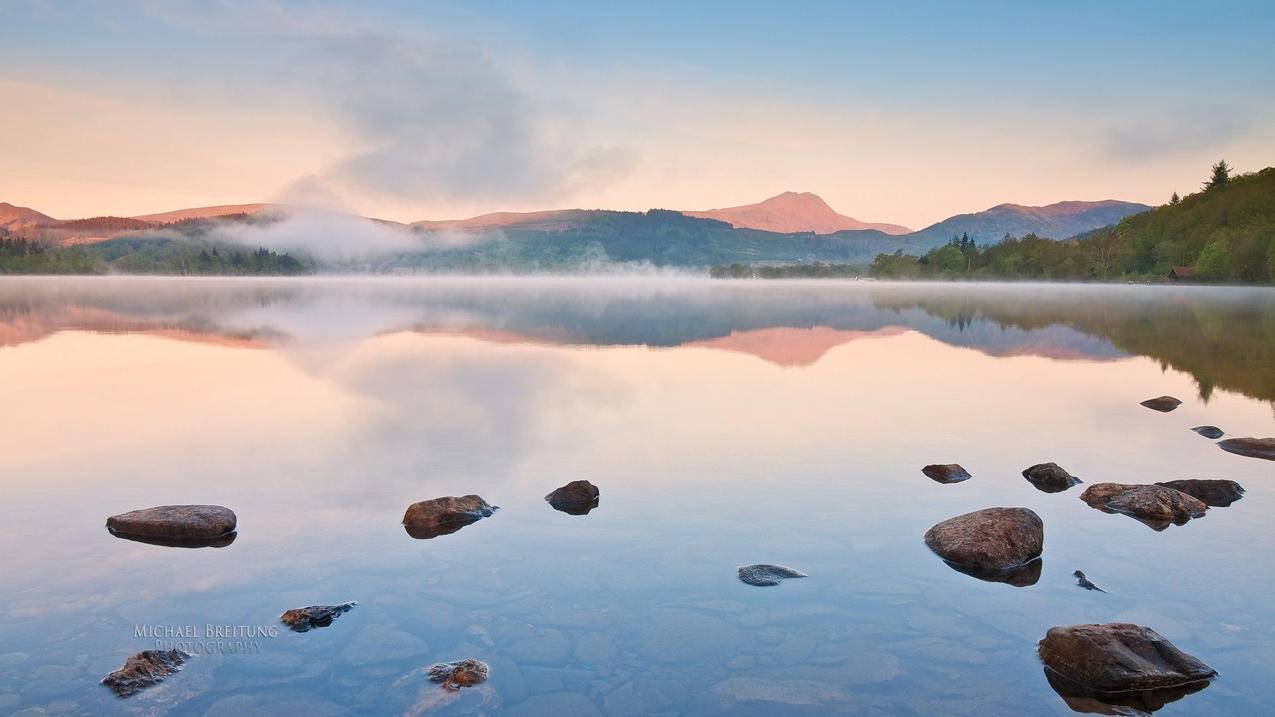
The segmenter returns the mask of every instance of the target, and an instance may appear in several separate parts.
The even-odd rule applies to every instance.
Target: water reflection
[[[1045,666],[1043,671],[1050,686],[1074,712],[1107,715],[1149,715],[1180,699],[1205,689],[1212,683],[1207,680],[1160,689],[1111,693],[1095,691],[1062,676]]]
[[[163,547],[192,548],[202,548],[206,547],[221,548],[231,545],[237,537],[237,532],[233,531],[212,538],[170,537],[137,535],[124,533],[108,529],[109,533],[116,538]]]
[[[961,565],[947,560],[943,561],[947,566],[959,572],[987,582],[1003,583],[1016,587],[1026,587],[1034,585],[1040,580],[1043,564],[1043,560],[1038,557],[1026,563],[1004,570],[989,570],[968,566]]]

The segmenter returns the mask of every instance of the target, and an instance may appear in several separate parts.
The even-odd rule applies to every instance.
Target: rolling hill
[[[914,236],[931,246],[944,243],[956,235],[967,234],[981,245],[1001,241],[1006,234],[1016,237],[1031,234],[1056,239],[1063,239],[1116,223],[1128,216],[1151,209],[1148,205],[1114,200],[1098,201],[1065,201],[1043,206],[1028,206],[1005,203],[980,212],[955,215],[916,232]]]
[[[911,234],[912,230],[906,227],[893,224],[865,222],[837,213],[820,197],[812,193],[787,191],[758,203],[733,207],[696,211],[681,211],[688,216],[723,221],[737,228],[747,228],[779,233],[804,233],[829,234],[849,230],[875,230],[890,235]]]

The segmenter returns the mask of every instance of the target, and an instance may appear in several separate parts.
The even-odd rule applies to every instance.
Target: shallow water
[[[0,279],[0,486],[0,714],[35,707],[58,714],[431,714],[1072,714],[1044,677],[1034,646],[1051,625],[1128,620],[1151,627],[1218,670],[1221,678],[1156,714],[1258,714],[1275,701],[1274,465],[1226,453],[1188,429],[1214,423],[1232,435],[1275,436],[1275,291],[1239,289],[722,282],[683,280],[318,280]],[[1029,506],[1044,518],[1046,539],[1040,579],[1027,587],[983,581],[947,568],[920,540],[928,526],[959,513],[992,506]],[[1019,471],[1052,460],[1090,483],[1230,477],[1248,489],[1243,500],[1162,532],[1082,504],[1079,487],[1052,495],[1035,490]],[[185,550],[117,539],[103,528],[107,515],[161,503],[216,503],[236,510],[240,534],[228,547]],[[97,682],[132,653],[157,646],[153,626],[194,630],[196,655],[166,683],[121,701]],[[494,516],[435,539],[413,540],[398,522],[410,502],[473,492],[502,507]],[[472,657],[491,664],[483,686],[445,694],[421,672],[431,663]],[[328,627],[293,634],[276,621],[288,607],[359,601]],[[600,506],[584,516],[553,511],[542,496],[576,478],[600,486]],[[756,563],[787,565],[810,575],[765,588],[738,582],[736,567]],[[944,486],[920,474],[924,464],[961,462],[974,478]],[[1168,393],[1185,402],[1170,414],[1147,410],[1138,401]],[[1106,594],[1077,588],[1073,570],[1082,569]],[[273,628],[263,636],[219,638],[221,632]]]

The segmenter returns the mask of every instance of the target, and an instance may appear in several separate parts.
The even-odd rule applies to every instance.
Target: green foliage
[[[1231,169],[1224,160],[1219,160],[1216,164],[1212,165],[1210,178],[1202,187],[1206,191],[1223,187],[1229,182]]]
[[[0,238],[0,273],[17,274],[78,274],[111,273],[185,275],[292,275],[309,273],[312,269],[293,256],[261,248],[252,251],[236,245],[209,242],[196,239],[147,236],[117,238],[95,244],[67,247],[50,247],[20,238]]]
[[[1226,238],[1222,238],[1207,245],[1201,252],[1195,264],[1196,273],[1202,278],[1213,280],[1222,280],[1229,276],[1231,272],[1232,259],[1230,245]]]
[[[734,279],[749,278],[776,279],[801,278],[858,278],[864,274],[862,267],[848,264],[834,264],[818,262],[789,265],[749,265],[736,262],[726,266],[715,266],[710,269],[711,278],[730,278]]]

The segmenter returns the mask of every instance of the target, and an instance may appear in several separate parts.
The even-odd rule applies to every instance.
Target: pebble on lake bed
[[[108,686],[116,695],[122,698],[128,697],[146,688],[158,683],[179,670],[190,655],[184,651],[175,649],[165,651],[147,650],[129,657],[122,667],[112,672],[101,680],[101,684]]]
[[[288,610],[280,616],[280,620],[292,630],[296,632],[305,632],[315,628],[330,626],[335,618],[352,609],[357,603],[352,601],[337,605],[310,606]]]
[[[738,579],[747,584],[757,586],[775,586],[785,579],[794,578],[804,578],[808,576],[804,573],[785,566],[765,564],[756,564],[740,567],[737,570]]]
[[[963,467],[958,464],[931,464],[922,468],[922,473],[933,480],[943,484],[950,484],[964,481],[972,477]]]
[[[455,689],[477,685],[485,681],[489,673],[489,668],[487,664],[475,659],[463,659],[457,661],[445,663],[436,663],[428,667],[427,671],[430,681],[441,684],[446,688]]]
[[[1142,401],[1141,405],[1150,409],[1161,412],[1169,412],[1174,410],[1180,406],[1182,401],[1174,397],[1166,395]]]

